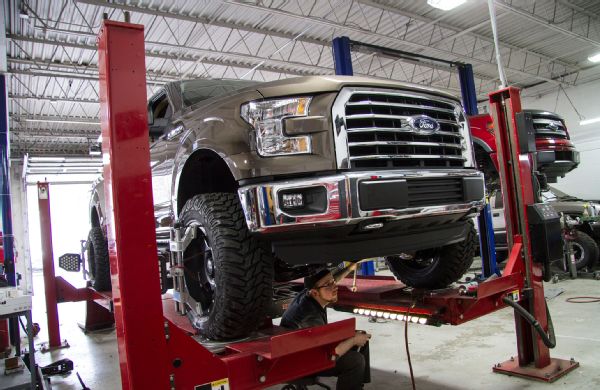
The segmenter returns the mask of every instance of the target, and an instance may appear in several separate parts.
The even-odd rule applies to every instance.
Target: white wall
[[[26,185],[23,176],[23,165],[22,161],[11,160],[10,165],[10,178],[11,206],[12,224],[14,240],[15,270],[21,277],[19,284],[25,293],[33,294],[32,270],[29,240],[28,211],[28,203],[26,193]]]
[[[600,122],[584,126],[579,125],[580,118],[574,109],[573,104],[581,115],[588,119],[600,117],[600,80],[571,88],[564,88],[573,105],[572,106],[564,92],[560,91],[557,102],[557,93],[548,94],[541,97],[523,97],[522,102],[523,108],[549,110],[557,113],[565,119],[572,140],[581,154],[581,162],[578,168],[568,174],[563,178],[558,178],[558,184],[552,184],[562,191],[581,198],[591,200],[600,200]],[[527,96],[527,91],[523,94]]]

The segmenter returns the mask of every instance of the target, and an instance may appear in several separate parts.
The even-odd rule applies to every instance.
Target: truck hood
[[[553,201],[548,203],[552,205],[552,207],[558,212],[562,212],[568,214],[577,214],[582,215],[585,206],[592,207],[596,206],[592,202],[578,201]]]
[[[399,82],[368,77],[328,75],[329,76],[311,76],[285,79],[261,84],[256,87],[256,90],[266,98],[306,94],[311,94],[329,92],[338,92],[342,87],[353,86],[374,87],[396,89],[407,89],[432,94],[459,102],[460,100],[455,96],[449,93],[433,88],[431,88],[416,84]]]

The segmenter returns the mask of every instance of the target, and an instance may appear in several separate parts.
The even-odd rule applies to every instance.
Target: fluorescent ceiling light
[[[580,125],[582,126],[591,124],[600,122],[600,117],[595,117],[597,118],[588,119],[580,121],[579,124]]]
[[[598,53],[593,55],[589,57],[588,56],[588,60],[592,62],[600,62],[600,53]]]
[[[459,6],[466,2],[466,0],[427,0],[427,2],[430,6],[446,11],[450,10]]]
[[[25,119],[25,122],[34,122],[51,123],[72,124],[81,124],[96,125],[100,125],[100,122],[89,121],[85,121],[63,120],[41,119]]]

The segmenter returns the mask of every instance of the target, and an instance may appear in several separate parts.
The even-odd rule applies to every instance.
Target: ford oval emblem
[[[434,119],[428,116],[424,115],[419,115],[415,116],[411,116],[408,121],[410,126],[418,133],[424,135],[428,135],[432,134],[436,132],[440,129],[440,124]]]

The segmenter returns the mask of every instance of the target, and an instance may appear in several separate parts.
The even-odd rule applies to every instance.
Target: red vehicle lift
[[[391,278],[370,278],[358,279],[356,288],[340,288],[338,308],[358,314],[432,324],[448,324],[457,325],[510,305],[515,308],[518,359],[512,358],[493,367],[494,372],[548,382],[552,382],[579,366],[577,361],[550,358],[549,345],[553,330],[550,326],[543,288],[543,278],[549,275],[549,271],[543,267],[549,264],[549,251],[533,253],[534,241],[530,232],[532,211],[539,210],[546,214],[553,213],[558,229],[548,245],[559,249],[558,259],[562,257],[559,218],[553,209],[536,203],[534,168],[531,152],[536,151],[533,137],[529,142],[517,115],[522,111],[519,90],[513,86],[489,94],[494,119],[501,179],[503,191],[510,251],[506,266],[501,276],[481,283],[471,292],[467,289],[452,289],[441,291],[425,291],[413,290],[408,294]],[[524,318],[528,314],[539,323],[538,330]],[[359,293],[351,293],[353,289],[358,289]],[[349,287],[348,279],[343,287]],[[541,241],[536,241],[537,249]],[[533,136],[533,127],[529,135]]]
[[[101,111],[109,254],[113,292],[103,295],[90,288],[76,289],[60,278],[55,278],[57,301],[87,300],[88,304],[88,324],[97,325],[113,320],[107,308],[113,310],[116,327],[123,389],[157,388],[186,389],[234,388],[239,389],[257,389],[298,378],[332,367],[335,345],[354,334],[354,318],[323,326],[289,332],[273,326],[262,329],[256,337],[248,341],[222,345],[219,351],[209,350],[202,343],[186,317],[180,316],[170,295],[161,296],[159,275],[156,271],[157,261],[146,111],[145,59],[143,26],[105,20],[98,38]],[[480,283],[476,289],[449,289],[433,291],[409,290],[390,277],[359,277],[354,287],[352,279],[345,279],[340,286],[337,309],[364,315],[391,318],[425,324],[461,324],[517,302],[538,321],[544,333],[549,331],[542,284],[543,266],[533,260],[526,208],[535,202],[531,158],[520,149],[515,114],[521,111],[519,94],[516,88],[508,88],[490,94],[496,127],[502,179],[513,246],[503,275]],[[533,327],[515,310],[518,357],[494,367],[494,371],[551,382],[577,367],[577,362],[550,358],[549,350]]]

